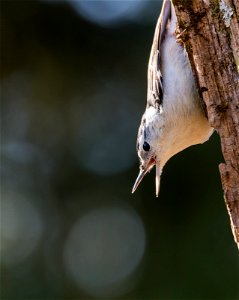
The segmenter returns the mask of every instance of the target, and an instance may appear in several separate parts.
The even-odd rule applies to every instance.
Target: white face
[[[147,135],[146,132],[149,130],[143,126],[142,130],[140,127],[140,130],[137,141],[137,151],[140,162],[140,168],[145,169],[149,169],[149,167],[152,168],[156,161],[156,152],[154,148],[155,147],[154,144],[155,144],[152,140],[153,137],[149,131]]]
[[[141,166],[146,168],[150,160],[158,161],[161,157],[157,157],[160,152],[160,148],[161,132],[160,124],[162,124],[162,116],[154,107],[146,108],[146,111],[142,118],[138,133],[137,142],[137,152],[140,160]]]
[[[141,123],[138,134],[137,143],[137,152],[139,157],[140,163],[140,172],[134,186],[133,191],[135,190],[144,176],[152,169],[155,164],[156,166],[156,195],[158,195],[159,189],[159,184],[161,171],[159,158],[160,148],[159,143],[161,130],[154,124],[159,124],[158,119],[160,116],[154,112],[154,116],[151,112],[147,116],[147,109],[146,113],[143,115]]]

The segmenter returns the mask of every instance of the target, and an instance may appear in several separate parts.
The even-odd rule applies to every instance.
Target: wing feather
[[[160,105],[162,104],[163,94],[163,80],[162,75],[160,69],[160,64],[161,46],[164,36],[167,25],[171,15],[171,0],[164,0],[160,15],[155,30],[153,42],[151,50],[149,62],[148,67],[148,82],[147,103],[147,107],[152,106],[159,109]]]

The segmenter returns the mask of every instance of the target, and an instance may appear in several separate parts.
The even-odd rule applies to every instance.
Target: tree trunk
[[[185,45],[198,86],[200,94],[206,106],[206,110],[210,124],[220,134],[222,150],[225,162],[219,165],[226,206],[230,217],[231,226],[235,241],[239,248],[239,26],[238,22],[239,18],[239,0],[172,0],[175,7],[176,14],[178,19],[178,30],[179,38]]]

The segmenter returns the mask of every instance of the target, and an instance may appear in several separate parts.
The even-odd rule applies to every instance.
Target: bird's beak
[[[149,169],[141,169],[136,180],[132,190],[132,193],[134,193],[140,183],[145,175],[147,174],[148,170]]]
[[[156,188],[156,197],[158,197],[160,188],[160,181],[161,169],[159,165],[154,161],[156,160],[151,160],[149,164],[148,163],[148,167],[144,169],[140,169],[140,171],[133,187],[132,192],[133,194],[142,180],[143,178],[154,165],[156,165],[156,176],[155,180]]]
[[[156,193],[156,197],[158,197],[160,188],[160,180],[161,172],[162,172],[160,167],[157,163],[156,165],[156,174],[155,181]]]

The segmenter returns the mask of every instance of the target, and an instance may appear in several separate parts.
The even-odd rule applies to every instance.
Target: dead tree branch
[[[226,206],[230,217],[231,226],[235,241],[239,248],[239,22],[239,4],[238,0],[173,0],[178,20],[178,29],[180,38],[184,44],[188,54],[195,76],[198,86],[199,91],[205,104],[210,124],[218,133],[221,139],[221,146],[225,162],[219,165]]]

